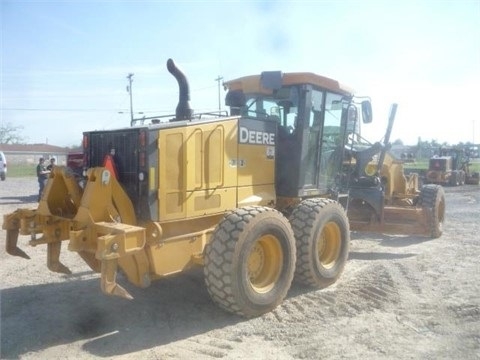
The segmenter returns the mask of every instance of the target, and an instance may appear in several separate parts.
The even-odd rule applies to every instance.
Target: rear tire
[[[350,238],[349,224],[347,216],[342,206],[338,203],[329,199],[316,198],[302,201],[294,210],[291,217],[291,223],[295,235],[297,247],[297,262],[295,274],[295,281],[317,288],[323,288],[335,283],[343,271],[348,257]]]
[[[479,185],[480,183],[480,174],[477,172],[473,172],[470,177],[466,177],[466,184],[471,185]]]
[[[279,212],[271,208],[258,206],[251,206],[237,209],[227,214],[214,230],[210,243],[206,246],[204,271],[206,284],[209,293],[214,302],[227,311],[246,317],[258,316],[272,310],[282,302],[290,287],[294,275],[296,253],[294,235],[288,220]]]
[[[460,177],[459,181],[459,185],[461,186],[465,184],[465,180],[466,176],[465,172],[462,170],[460,171],[459,172],[459,177]]]
[[[458,186],[459,184],[459,175],[457,171],[453,171],[449,180],[449,185],[452,186]]]
[[[433,238],[437,238],[441,236],[443,232],[443,226],[445,219],[445,196],[443,188],[440,186],[431,184],[423,186],[421,190],[419,203],[424,209],[427,213],[427,224],[429,231],[429,235]]]

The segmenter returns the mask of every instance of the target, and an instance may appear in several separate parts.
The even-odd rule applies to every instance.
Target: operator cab
[[[284,73],[275,71],[273,72],[264,72],[259,76],[249,76],[230,81],[224,84],[228,92],[226,96],[226,105],[230,107],[232,115],[240,115],[247,118],[276,123],[276,188],[277,196],[286,197],[301,197],[323,195],[330,193],[335,189],[336,176],[341,168],[347,139],[352,139],[359,131],[358,112],[362,113],[363,123],[371,122],[371,109],[370,102],[364,101],[359,112],[353,102],[353,91],[334,80],[311,73]]]

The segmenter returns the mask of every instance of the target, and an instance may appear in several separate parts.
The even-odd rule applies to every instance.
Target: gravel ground
[[[324,290],[314,291],[294,284],[283,304],[273,311],[260,317],[248,320],[224,312],[212,303],[205,287],[201,270],[196,270],[171,278],[155,282],[148,289],[138,289],[123,283],[136,299],[130,301],[106,296],[100,291],[98,274],[93,273],[76,254],[64,249],[61,260],[73,271],[72,275],[51,274],[46,267],[46,247],[28,247],[28,237],[20,237],[19,244],[33,259],[13,258],[0,249],[1,273],[1,359],[85,359],[100,358],[133,359],[414,359],[480,359],[480,188],[475,185],[446,189],[447,215],[443,237],[433,240],[419,237],[353,233],[349,258],[344,273],[336,284]],[[0,202],[1,216],[18,208],[36,208],[37,185],[36,178],[9,178],[0,184]],[[1,231],[0,242],[5,244],[5,231]]]

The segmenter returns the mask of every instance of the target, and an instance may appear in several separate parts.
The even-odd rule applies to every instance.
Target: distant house
[[[64,147],[60,147],[47,144],[0,144],[0,151],[3,151],[8,160],[8,164],[22,164],[33,165],[37,164],[40,157],[43,157],[47,160],[53,157],[56,159],[57,165],[66,165],[66,160],[68,152],[75,150]]]

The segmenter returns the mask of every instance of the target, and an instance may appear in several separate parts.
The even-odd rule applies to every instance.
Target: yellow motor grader
[[[170,58],[166,66],[179,83],[179,102],[174,116],[134,119],[130,128],[85,132],[83,138],[84,178],[81,182],[65,167],[56,167],[51,174],[37,209],[20,209],[4,216],[3,228],[7,231],[6,249],[9,254],[30,258],[17,245],[19,234],[30,236],[30,245],[47,244],[47,265],[51,271],[71,273],[60,261],[61,243],[65,242],[95,271],[101,273],[101,289],[108,294],[131,299],[130,293],[116,282],[117,271],[121,271],[131,283],[139,287],[148,287],[152,281],[182,272],[194,266],[203,266],[207,289],[213,300],[225,310],[247,317],[257,316],[271,310],[283,301],[293,279],[315,288],[323,288],[335,282],[343,271],[348,255],[351,229],[437,237],[441,235],[445,209],[444,193],[439,185],[428,185],[419,190],[417,175],[404,176],[402,163],[388,154],[388,130],[384,143],[368,144],[358,134],[359,122],[369,123],[373,119],[369,100],[358,101],[351,90],[334,80],[311,73],[285,73],[274,71],[224,82],[229,113],[194,113],[191,107],[188,80]],[[393,125],[393,110],[389,128]]]
[[[471,172],[470,167],[470,157],[468,152],[461,148],[447,147],[441,147],[436,155],[429,159],[429,166],[423,183],[439,184],[445,186],[458,186],[466,184],[473,185],[479,185],[480,181],[480,176],[479,172]]]

